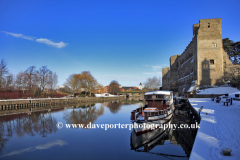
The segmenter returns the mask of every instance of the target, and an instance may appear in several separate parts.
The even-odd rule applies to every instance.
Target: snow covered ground
[[[196,94],[224,94],[229,93],[236,94],[237,92],[240,93],[240,91],[236,88],[228,86],[226,87],[218,87],[210,88],[202,90],[200,90],[202,91]]]
[[[240,101],[233,101],[233,105],[224,106],[222,102],[217,103],[209,98],[191,98],[189,100],[192,106],[198,111],[201,106],[203,106],[203,109],[201,113],[201,118],[200,127],[196,136],[195,142],[190,156],[190,160],[199,160],[207,159],[219,160],[217,159],[235,160],[240,159],[240,105]],[[224,156],[220,153],[222,148],[228,148],[232,149],[231,156]]]

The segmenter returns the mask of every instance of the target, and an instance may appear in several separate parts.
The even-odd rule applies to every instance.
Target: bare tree
[[[29,91],[31,91],[35,85],[36,85],[38,81],[37,76],[37,72],[35,68],[37,67],[34,66],[30,66],[25,72],[24,70],[25,77],[26,75],[26,80],[27,86]]]
[[[23,94],[26,88],[27,82],[27,80],[26,75],[22,72],[21,72],[17,74],[15,82],[16,84],[17,89],[19,90],[23,90]]]
[[[71,88],[68,88],[70,87],[65,84],[67,83],[65,83],[63,88],[59,88],[59,91],[64,92],[71,92]]]
[[[40,86],[39,88],[40,82],[40,78],[38,74],[35,74],[33,77],[33,88],[32,89],[35,95],[37,90],[39,95],[41,91],[41,90]]]
[[[56,88],[58,81],[58,77],[56,73],[55,72],[53,73],[51,72],[48,77],[48,82],[47,87],[48,85],[50,89],[52,92],[54,88]]]
[[[5,61],[2,59],[0,63],[0,91],[2,89],[4,84],[5,84],[6,81],[5,78],[8,73],[7,65]]]
[[[63,85],[69,87],[70,88],[72,93],[74,93],[78,87],[78,82],[76,78],[75,77],[76,74],[72,74],[72,76],[71,74],[67,80],[67,82]]]
[[[104,93],[104,89],[103,85],[98,83],[96,86],[96,92],[98,93],[102,93],[100,94]]]
[[[40,83],[41,90],[44,91],[44,89],[48,83],[49,81],[48,82],[49,75],[53,72],[51,70],[46,67],[48,66],[42,66],[39,70],[38,72]]]
[[[5,89],[8,90],[14,90],[14,83],[13,74],[10,74],[6,76],[6,82]]]
[[[146,89],[151,90],[159,90],[159,89],[161,85],[161,79],[156,77],[155,75],[154,77],[150,78],[148,78],[146,82],[144,84]]]

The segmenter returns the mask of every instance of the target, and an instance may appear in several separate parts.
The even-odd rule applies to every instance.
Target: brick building
[[[141,91],[143,87],[141,83],[139,85],[139,89],[138,87],[130,86],[119,86],[118,84],[114,84],[112,87],[111,85],[107,86],[104,87],[104,93],[110,93],[112,88],[114,87],[119,88],[119,89],[121,92],[128,91]]]
[[[109,86],[105,86],[104,89],[104,93],[108,93],[109,91]]]
[[[137,87],[129,87],[121,86],[120,89],[122,92],[125,91],[139,91],[141,90]]]

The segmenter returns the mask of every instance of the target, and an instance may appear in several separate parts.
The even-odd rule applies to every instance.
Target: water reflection
[[[143,105],[143,103],[138,100],[140,99],[136,99],[130,98],[132,99],[128,99],[119,101],[106,102],[102,103],[105,104],[103,105],[109,108],[110,112],[116,114],[114,113],[118,113],[121,109],[122,106],[125,105],[139,104],[140,107],[144,106]]]
[[[120,110],[121,106],[125,103],[123,102],[117,101],[113,101],[111,102],[107,102],[103,103],[104,105],[104,106],[108,107],[111,113],[116,113]]]
[[[22,137],[26,135],[31,136],[39,135],[43,137],[45,137],[49,134],[56,133],[57,129],[56,125],[57,121],[56,120],[52,115],[52,114],[46,111],[42,111],[44,112],[37,112],[33,114],[26,113],[20,114],[15,114],[7,116],[0,117],[0,153],[9,139],[9,138],[13,136],[15,133],[18,137]]]
[[[131,102],[129,101],[135,102],[135,103],[140,101],[140,98],[138,97],[128,97],[130,98],[126,98],[126,99],[122,101],[126,101]]]
[[[166,158],[170,158],[171,159],[172,157],[179,158],[184,158],[188,159],[190,155],[194,142],[196,134],[197,129],[175,129],[171,128],[164,130],[161,128],[139,135],[136,135],[135,131],[133,130],[130,137],[130,142],[131,150],[135,150],[137,152],[145,152],[150,154],[154,154],[162,156]],[[185,116],[178,114],[176,117],[176,115],[171,119],[170,123],[178,124],[178,126],[181,124],[186,124],[188,121]],[[182,155],[182,152],[170,152],[171,154],[165,149],[168,144],[174,145],[177,146],[181,146],[185,153],[185,155]],[[184,121],[182,120],[185,119]]]
[[[101,107],[97,109],[95,105],[91,104],[89,105],[83,106],[79,106],[82,108],[74,108],[69,112],[65,112],[64,118],[68,124],[83,124],[84,129],[90,122],[92,123],[96,121],[99,116],[103,115],[104,111],[104,106],[105,105],[101,104]]]
[[[142,151],[148,152],[152,145],[158,144],[164,144],[164,142],[162,143],[163,137],[170,131],[168,130],[164,130],[160,128],[152,131],[148,132],[138,135],[136,134],[134,130],[132,131],[130,140],[131,142],[131,148],[132,150],[136,150],[140,148],[141,147],[145,147],[140,149],[142,149]]]
[[[4,149],[6,142],[10,139],[8,138],[12,136],[12,132],[11,131],[13,130],[6,130],[6,131],[4,130],[8,128],[8,125],[5,129],[4,123],[3,125],[3,122],[0,122],[0,152],[1,154],[3,147]]]
[[[167,129],[165,130],[161,129],[157,129],[150,132],[145,133],[141,135],[136,135],[134,131],[132,131],[131,136],[131,149],[136,151],[137,152],[145,152],[145,153],[158,155],[163,157],[171,159],[174,157],[174,159],[177,158],[184,158],[184,156],[187,160],[188,155],[182,155],[180,151],[180,153],[176,152],[172,152],[170,153],[161,148],[161,146],[164,147],[164,145],[173,144],[179,145],[178,142],[174,141],[177,139],[173,136],[176,135],[173,133],[178,131],[174,131],[171,129]],[[153,149],[156,147],[156,148],[154,151]]]
[[[136,142],[131,142],[133,150],[129,150],[129,136],[132,131],[127,128],[120,128],[104,130],[105,129],[66,129],[68,128],[57,129],[56,126],[57,122],[61,122],[64,124],[81,124],[85,125],[90,123],[94,124],[129,124],[129,117],[130,113],[133,109],[138,108],[141,104],[134,101],[119,101],[115,102],[92,104],[87,103],[83,105],[74,107],[70,106],[57,106],[62,108],[57,111],[52,108],[45,111],[11,115],[2,117],[0,117],[0,159],[66,159],[70,157],[70,159],[93,159],[113,159],[117,157],[117,159],[127,158],[128,159],[153,159],[165,157],[172,159],[177,159],[171,157],[178,156],[182,159],[187,159],[189,152],[187,152],[189,146],[184,142],[190,138],[189,133],[183,133],[179,131],[166,130],[163,135],[162,130],[157,130],[144,134],[140,137],[132,134],[132,139]],[[182,150],[177,152],[173,149],[176,146]],[[135,153],[137,152],[144,152],[142,153]]]
[[[53,118],[51,113],[45,112],[37,112],[35,113],[30,115],[26,113],[24,114],[17,114],[1,117],[0,118],[0,122],[1,134],[4,133],[7,137],[11,137],[14,132],[18,137],[22,137],[26,134],[32,136],[36,135],[37,134],[43,136],[41,137],[46,137],[48,133],[49,134],[55,133],[57,130],[56,123],[57,123],[55,118],[54,117]]]
[[[57,140],[55,141],[41,145],[35,146],[36,147],[31,147],[24,149],[19,150],[15,150],[9,153],[5,154],[2,156],[1,157],[1,158],[4,157],[15,155],[21,154],[25,152],[32,152],[36,150],[39,150],[48,149],[55,146],[63,146],[68,144],[68,143],[62,140]]]

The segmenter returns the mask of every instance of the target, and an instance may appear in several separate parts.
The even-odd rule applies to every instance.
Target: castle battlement
[[[185,93],[190,87],[192,82],[194,81],[196,85],[216,85],[220,83],[224,83],[224,77],[233,65],[229,58],[227,54],[223,49],[222,44],[222,29],[221,18],[216,18],[212,19],[203,19],[199,20],[199,23],[193,25],[193,37],[191,42],[187,46],[181,55],[170,56],[170,68],[163,68],[163,82],[162,86],[164,90],[170,90],[181,93]]]

